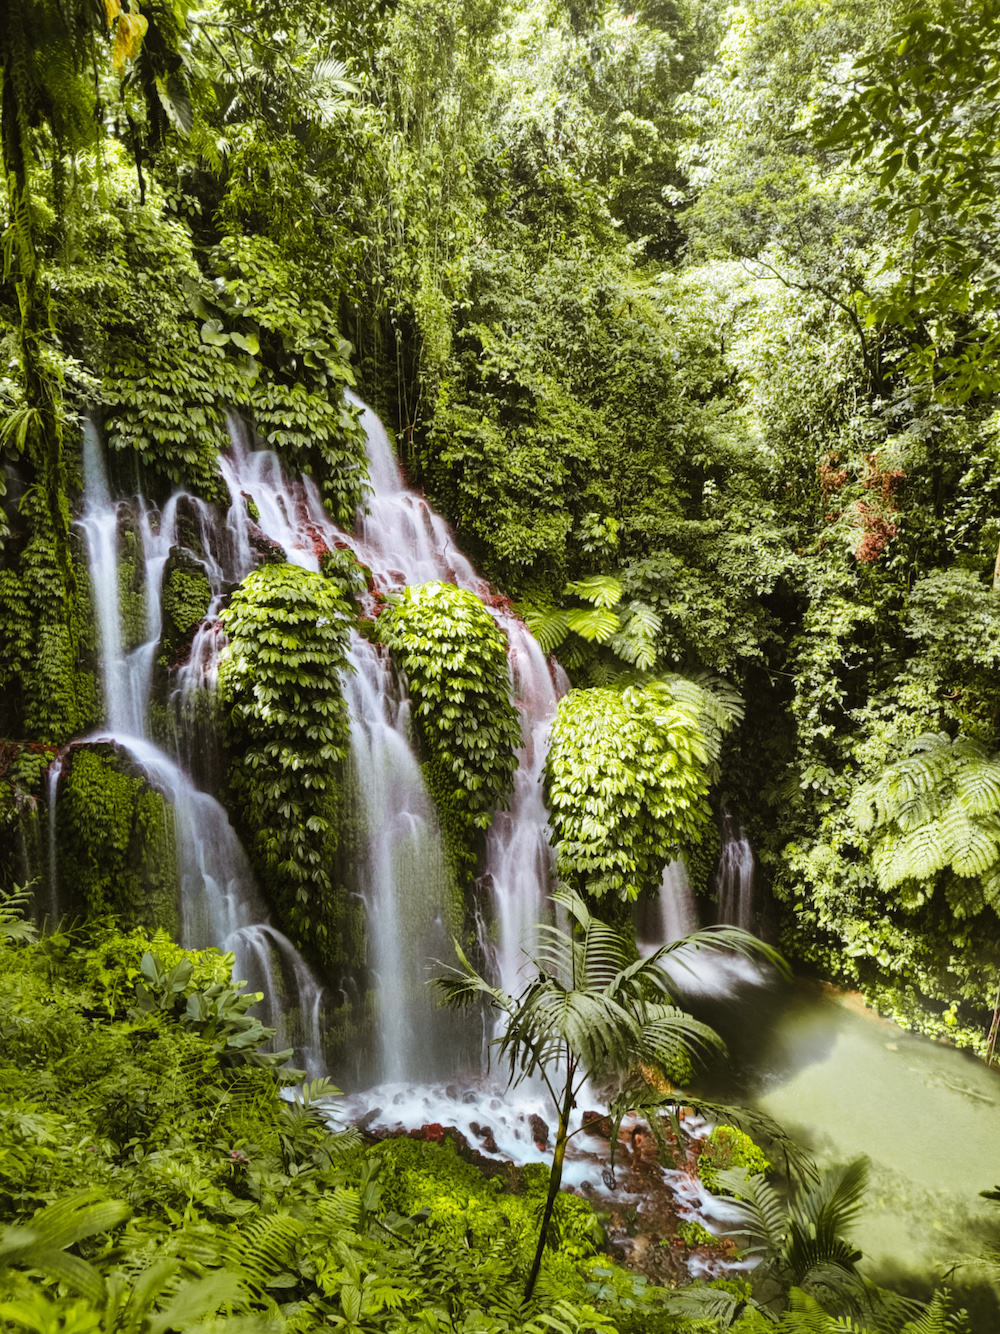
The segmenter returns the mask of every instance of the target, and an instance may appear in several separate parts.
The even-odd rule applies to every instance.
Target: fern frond
[[[293,1267],[296,1243],[305,1231],[305,1225],[289,1215],[279,1213],[256,1218],[242,1229],[238,1241],[234,1243],[227,1257],[228,1267],[244,1285],[261,1291],[265,1290],[271,1279]]]
[[[614,611],[598,608],[593,610],[571,609],[565,613],[568,628],[589,642],[607,643],[619,628],[619,618]]]
[[[741,1168],[716,1172],[716,1181],[733,1199],[726,1201],[737,1225],[732,1230],[748,1235],[750,1241],[748,1252],[758,1254],[774,1254],[779,1252],[784,1242],[788,1220],[779,1195],[762,1174],[747,1175]]]
[[[955,774],[954,779],[956,793],[964,808],[972,816],[987,816],[1000,811],[1000,762],[978,756],[973,761],[962,765]]]
[[[565,611],[526,606],[522,606],[521,613],[523,619],[545,654],[553,652],[563,643],[569,633],[569,626]]]
[[[612,576],[602,575],[593,575],[581,580],[568,583],[563,590],[565,596],[575,596],[601,609],[610,609],[616,607],[622,599],[623,590],[621,582]]]
[[[912,830],[901,840],[893,868],[894,884],[899,884],[905,879],[927,880],[935,875],[947,862],[947,847],[940,823],[921,825]]]

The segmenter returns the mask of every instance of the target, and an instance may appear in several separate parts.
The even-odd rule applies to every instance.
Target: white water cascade
[[[740,825],[728,811],[724,811],[721,824],[722,849],[715,882],[718,899],[718,922],[736,926],[748,931],[752,929],[754,910],[754,856],[752,848]]]
[[[428,985],[430,961],[452,953],[443,914],[448,894],[448,880],[436,814],[409,742],[409,699],[394,686],[390,660],[358,634],[353,635],[350,659],[354,670],[344,684],[351,720],[351,756],[353,785],[366,855],[358,866],[358,889],[365,903],[369,946],[369,962],[375,984],[379,1069],[382,1080],[400,1081],[434,1070],[447,1023],[446,1015],[436,1011]]]
[[[58,921],[60,914],[57,847],[57,830],[56,819],[58,788],[63,766],[63,753],[58,753],[48,767],[45,777],[45,799],[47,814],[47,824],[46,869],[47,873],[46,896],[44,911],[52,922]]]
[[[354,398],[366,433],[371,495],[350,539],[329,520],[313,479],[289,480],[272,451],[252,449],[240,422],[231,422],[232,450],[220,463],[233,501],[228,521],[244,560],[249,560],[255,530],[283,549],[291,561],[316,570],[323,550],[348,544],[371,571],[374,587],[383,595],[435,580],[454,583],[482,597],[507,636],[514,700],[521,714],[522,744],[509,812],[498,812],[486,843],[486,873],[492,885],[498,940],[490,952],[498,980],[509,989],[515,987],[532,926],[545,913],[551,866],[548,826],[540,782],[549,725],[568,682],[560,669],[551,667],[527,629],[491,591],[456,544],[446,523],[423,498],[405,487],[386,429],[371,410]],[[356,638],[350,655],[355,674],[344,683],[351,718],[352,762],[360,821],[367,835],[365,864],[358,868],[366,908],[369,964],[377,983],[379,1067],[385,1080],[413,1078],[440,1064],[433,1053],[449,1047],[448,1020],[421,1002],[416,1009],[400,1004],[402,995],[417,996],[415,979],[428,977],[432,959],[452,957],[447,926],[447,885],[436,817],[410,743],[408,703],[383,654]],[[210,681],[216,672],[212,650],[203,658],[198,638],[191,659],[201,680]],[[436,940],[435,953],[427,952],[428,939]],[[423,925],[411,930],[414,912]],[[415,1024],[420,1042],[411,1041]]]
[[[687,867],[682,858],[666,862],[658,895],[656,901],[637,905],[636,918],[638,949],[647,956],[663,945],[677,941],[698,928],[699,922],[697,907],[690,883]]]
[[[491,598],[489,587],[456,545],[446,522],[421,498],[404,486],[388,435],[375,414],[361,404],[367,439],[372,494],[367,515],[359,522],[358,556],[371,568],[382,591],[397,591],[404,585],[440,580],[454,583],[483,597],[507,637],[513,699],[521,715],[522,742],[508,811],[497,811],[486,841],[486,876],[492,887],[498,938],[492,956],[499,984],[508,990],[516,990],[535,922],[545,916],[553,860],[541,783],[549,730],[560,697],[569,687],[568,679],[560,667],[550,664],[525,625],[498,599]]]
[[[144,638],[130,649],[121,612],[123,576],[119,532],[123,504],[110,496],[98,434],[88,422],[84,438],[85,508],[81,523],[87,542],[91,583],[100,642],[100,662],[107,727],[84,739],[86,743],[108,743],[126,752],[172,806],[181,892],[182,943],[193,949],[216,945],[236,955],[235,974],[264,995],[264,1022],[276,1029],[278,1046],[291,1045],[279,999],[291,983],[301,1016],[301,1037],[297,1044],[312,1073],[322,1066],[319,1012],[321,989],[290,942],[267,922],[265,906],[247,859],[223,807],[213,796],[199,790],[188,774],[149,740],[147,719],[154,661],[161,631],[162,574],[172,547],[178,544],[177,510],[182,503],[198,515],[203,556],[200,561],[217,596],[226,575],[214,550],[213,513],[205,503],[182,493],[173,495],[160,514],[140,498],[135,505],[135,561],[143,562]],[[230,570],[240,578],[247,570]]]

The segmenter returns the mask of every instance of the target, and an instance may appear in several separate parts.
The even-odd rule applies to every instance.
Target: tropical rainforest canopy
[[[10,907],[0,932],[0,1213],[27,1230],[0,1235],[0,1319],[17,1329],[163,1333],[232,1313],[292,1330],[565,1331],[835,1329],[836,1302],[790,1251],[770,1256],[785,1288],[766,1310],[738,1286],[694,1314],[655,1305],[624,1271],[592,1268],[593,1211],[570,1199],[531,1310],[509,1296],[530,1260],[544,1180],[504,1196],[456,1160],[446,1171],[422,1145],[331,1138],[316,1108],[325,1084],[283,1102],[254,1025],[218,954],[181,952],[170,803],[110,742],[63,749],[107,720],[93,592],[81,530],[84,436],[100,431],[113,490],[162,505],[179,488],[223,516],[230,500],[219,466],[237,421],[315,487],[332,521],[348,533],[367,494],[365,440],[351,388],[389,427],[408,480],[448,519],[460,548],[569,676],[543,773],[560,879],[618,929],[629,902],[655,895],[667,859],[684,854],[696,894],[712,896],[720,811],[735,811],[754,848],[767,905],[756,925],[798,970],[852,989],[901,1025],[986,1054],[1000,985],[1000,277],[1000,4],[995,0],[745,0],[305,0],[294,7],[257,0],[10,0],[0,38],[4,248],[0,335],[0,890],[43,876],[46,774],[63,784],[51,828],[70,927],[35,940]],[[324,550],[316,574],[271,553],[215,608],[203,568],[177,545],[166,560],[149,726],[166,746],[171,681],[205,615],[220,616],[229,645],[198,734],[214,738],[192,765],[229,811],[280,928],[347,1000],[330,1027],[330,1051],[351,1047],[364,1023],[365,925],[350,879],[358,842],[342,681],[349,635],[360,625],[410,682],[414,733],[443,832],[451,934],[472,940],[486,831],[510,794],[519,742],[501,631],[480,598],[444,582],[411,588],[376,615],[362,607],[370,574],[345,547]],[[119,536],[120,611],[126,648],[147,637],[137,514]],[[826,1191],[848,1214],[860,1183],[848,1176]],[[828,1217],[803,1184],[805,1234]],[[431,1239],[411,1240],[423,1207],[439,1211]],[[938,1306],[913,1331],[952,1328]]]

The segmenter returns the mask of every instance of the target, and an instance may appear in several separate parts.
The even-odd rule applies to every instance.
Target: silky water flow
[[[294,1047],[310,1074],[322,1069],[320,1018],[321,988],[290,941],[267,920],[267,910],[246,856],[220,802],[196,785],[189,772],[149,739],[149,716],[154,661],[162,629],[161,604],[163,572],[172,547],[179,545],[178,510],[183,505],[198,518],[200,553],[187,553],[202,565],[217,603],[224,581],[236,582],[249,571],[240,562],[239,544],[229,540],[216,541],[213,512],[203,501],[180,492],[173,495],[160,513],[140,497],[129,503],[113,497],[108,484],[99,435],[89,422],[84,433],[85,504],[80,524],[85,536],[99,642],[99,658],[106,726],[77,744],[107,743],[124,752],[172,807],[180,887],[181,943],[192,949],[215,945],[235,955],[234,975],[263,995],[261,1021],[276,1029],[275,1045]],[[125,626],[122,615],[122,531],[126,521],[132,534],[132,558],[142,564],[141,597],[144,606],[143,627]],[[185,711],[175,711],[175,734],[182,757]],[[297,1010],[297,1025],[288,1021]]]

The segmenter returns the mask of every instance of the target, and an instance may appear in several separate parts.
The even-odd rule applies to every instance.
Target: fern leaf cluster
[[[930,733],[916,739],[908,756],[889,767],[875,780],[858,788],[849,809],[857,832],[871,841],[873,867],[882,891],[896,890],[910,882],[930,883],[944,872],[949,903],[957,916],[972,915],[988,903],[1000,912],[1000,758],[990,755],[980,742],[961,736],[953,741],[946,734]]]

